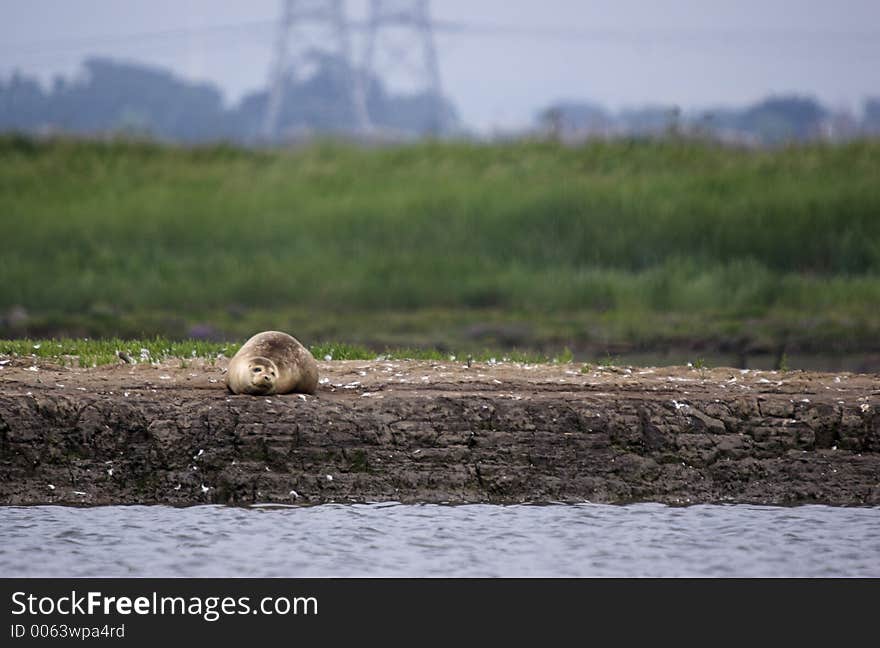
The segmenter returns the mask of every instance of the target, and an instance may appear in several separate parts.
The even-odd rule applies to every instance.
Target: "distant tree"
[[[880,98],[869,98],[865,101],[864,108],[863,127],[865,131],[871,134],[880,135]]]
[[[44,129],[83,134],[118,131],[149,133],[163,139],[197,141],[222,138],[230,135],[228,119],[223,109],[221,91],[209,84],[193,84],[177,79],[167,71],[134,64],[120,63],[105,59],[88,59],[84,65],[84,74],[72,83],[60,78],[55,79],[51,92],[45,94],[36,82],[14,75],[8,84],[0,84],[0,130],[37,130]]]
[[[55,117],[58,123],[80,131],[93,132],[133,127],[146,128],[159,138],[187,141],[201,141],[220,138],[228,135],[220,90],[209,84],[193,84],[178,79],[165,70],[101,59],[92,59],[85,62],[86,76],[85,81],[71,86],[52,103],[60,108]]]
[[[540,111],[537,116],[538,121],[542,128],[557,138],[570,139],[598,134],[603,135],[609,134],[613,126],[613,119],[605,109],[594,103],[574,101],[559,101]]]
[[[828,111],[813,99],[794,96],[769,98],[749,108],[740,114],[736,122],[740,129],[752,133],[767,143],[778,143],[786,141],[806,140],[817,136],[820,132],[822,122],[828,115]]]
[[[676,106],[645,106],[640,108],[623,110],[618,117],[621,128],[628,134],[640,136],[652,136],[668,134],[677,131],[679,127],[680,109]]]
[[[34,130],[45,124],[48,105],[48,99],[39,84],[35,80],[24,78],[16,71],[6,84],[0,81],[0,130]]]
[[[459,126],[459,119],[454,105],[443,97],[424,92],[406,95],[390,95],[383,93],[372,93],[367,99],[373,125],[407,133],[422,135],[439,136],[455,132]]]

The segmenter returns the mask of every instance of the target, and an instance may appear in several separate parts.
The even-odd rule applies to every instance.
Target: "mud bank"
[[[880,505],[880,376],[678,368],[608,368],[580,372],[580,366],[377,361],[323,362],[317,396],[229,396],[222,385],[225,362],[145,364],[80,369],[38,364],[18,357],[0,364],[0,504],[314,504],[330,502],[607,502],[723,503]]]

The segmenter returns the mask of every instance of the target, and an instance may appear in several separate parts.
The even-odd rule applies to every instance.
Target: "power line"
[[[440,21],[435,23],[436,30],[446,32],[504,37],[522,37],[565,40],[655,40],[710,39],[756,40],[771,39],[806,40],[864,40],[876,45],[880,39],[880,30],[805,30],[761,28],[757,29],[691,28],[656,28],[637,30],[606,28],[586,29],[577,27],[557,26],[521,26],[501,23]]]
[[[58,51],[106,45],[123,44],[130,44],[137,41],[147,41],[169,39],[188,39],[200,35],[216,34],[220,35],[238,31],[270,30],[277,26],[277,20],[261,20],[233,24],[217,25],[201,28],[184,28],[133,33],[125,35],[101,35],[89,37],[35,41],[20,43],[6,43],[0,44],[0,50],[10,50],[20,53],[26,53],[46,51]]]
[[[522,26],[500,23],[433,20],[430,24],[433,31],[449,36],[483,36],[525,38],[548,40],[633,41],[641,42],[654,41],[708,40],[787,41],[859,41],[880,46],[880,30],[805,30],[783,29],[655,28],[644,30],[608,29],[587,29],[575,27],[545,26]],[[106,34],[79,38],[0,43],[0,51],[13,51],[17,53],[38,53],[44,51],[57,51],[118,44],[130,44],[137,41],[172,39],[187,39],[201,35],[226,35],[236,32],[266,33],[277,28],[277,20],[266,19],[230,24],[215,25],[197,28],[184,28],[131,33],[123,35]],[[370,21],[350,21],[345,22],[349,30],[366,31],[370,30]]]

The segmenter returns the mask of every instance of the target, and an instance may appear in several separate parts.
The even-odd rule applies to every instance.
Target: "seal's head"
[[[246,386],[244,392],[254,395],[266,395],[275,393],[276,386],[276,382],[278,378],[278,369],[275,363],[271,360],[267,358],[258,356],[249,359],[245,367],[246,376],[243,381]]]

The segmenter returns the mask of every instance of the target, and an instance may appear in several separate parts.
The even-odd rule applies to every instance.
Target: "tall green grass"
[[[86,322],[133,313],[203,313],[229,308],[338,314],[433,309],[490,309],[535,315],[563,312],[708,315],[746,319],[778,313],[850,315],[861,321],[875,316],[880,291],[880,142],[863,141],[836,146],[818,144],[763,151],[738,150],[684,140],[592,143],[575,149],[544,142],[497,144],[432,143],[369,150],[327,142],[294,151],[267,152],[221,147],[189,149],[130,142],[37,141],[19,137],[0,137],[0,313],[18,304],[30,311]],[[145,325],[163,332],[160,318]]]

